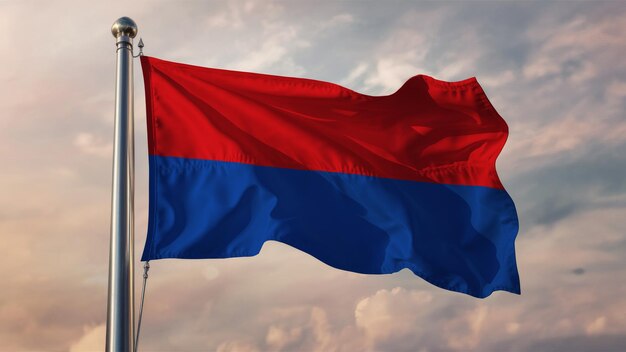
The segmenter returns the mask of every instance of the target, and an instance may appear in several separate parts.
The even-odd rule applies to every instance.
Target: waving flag
[[[435,286],[484,298],[496,290],[520,293],[513,243],[519,228],[514,204],[500,182],[494,165],[508,135],[507,125],[491,105],[476,79],[446,83],[421,74],[408,80],[396,93],[386,96],[368,96],[337,85],[321,81],[197,67],[143,56],[141,60],[146,88],[150,174],[149,230],[142,260],[169,258],[219,258],[257,255],[265,241],[274,240],[293,246],[336,268],[367,274],[393,273],[406,267]]]

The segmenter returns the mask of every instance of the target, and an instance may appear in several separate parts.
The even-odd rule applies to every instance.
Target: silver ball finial
[[[111,31],[114,37],[117,38],[121,36],[127,36],[133,39],[137,35],[138,29],[137,24],[133,20],[128,17],[122,17],[116,20],[112,26]]]

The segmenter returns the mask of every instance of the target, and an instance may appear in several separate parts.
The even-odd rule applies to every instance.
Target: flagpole
[[[133,39],[137,33],[137,26],[133,20],[127,17],[121,17],[112,25],[111,32],[116,39],[117,55],[114,136],[111,217],[111,231],[109,265],[106,346],[106,352],[132,352],[134,345],[134,151],[133,62]]]

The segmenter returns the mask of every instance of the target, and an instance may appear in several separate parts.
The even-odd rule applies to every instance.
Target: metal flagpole
[[[127,17],[121,17],[111,26],[112,34],[116,38],[117,54],[116,89],[116,103],[115,114],[111,217],[111,231],[109,267],[106,346],[106,352],[132,352],[134,348],[134,213],[134,153],[133,60],[133,40],[138,30],[134,21]]]

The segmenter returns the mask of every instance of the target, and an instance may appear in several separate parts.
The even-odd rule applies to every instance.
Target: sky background
[[[408,78],[421,72],[447,81],[476,76],[495,107],[510,125],[510,138],[496,165],[502,181],[516,203],[521,224],[516,246],[523,295],[498,292],[483,300],[436,288],[406,270],[391,275],[369,276],[336,270],[297,250],[280,243],[268,242],[257,257],[219,260],[162,260],[152,261],[139,350],[147,351],[584,351],[626,351],[626,65],[626,2],[459,2],[425,3],[396,1],[290,2],[252,1],[0,1],[0,298],[0,351],[101,351],[104,345],[107,285],[114,97],[115,45],[109,28],[118,17],[129,16],[137,22],[147,55],[203,66],[312,78],[334,82],[366,94],[391,94]],[[147,219],[147,163],[144,92],[139,62],[135,59],[136,188],[136,259],[144,248]],[[141,268],[138,263],[136,287],[139,293]]]

